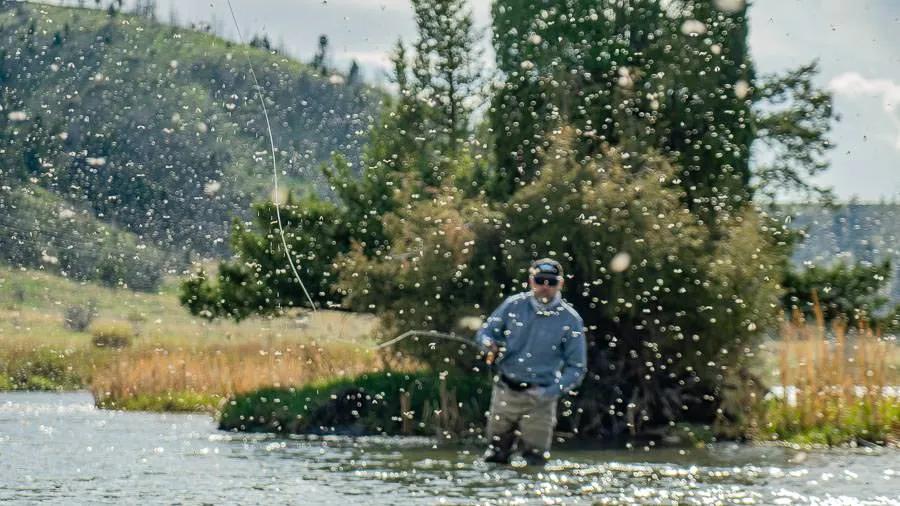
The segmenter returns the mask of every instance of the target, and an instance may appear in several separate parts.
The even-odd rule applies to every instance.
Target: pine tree
[[[319,36],[317,50],[311,63],[313,69],[320,71],[323,74],[327,73],[327,69],[326,65],[328,54],[328,45],[329,41],[327,35],[323,34]]]
[[[355,59],[352,61],[348,71],[346,83],[349,85],[353,85],[358,83],[360,79],[360,69],[359,65]]]
[[[777,196],[793,192],[820,199],[827,203],[833,201],[833,193],[829,188],[813,183],[812,178],[828,169],[826,154],[833,146],[827,137],[834,117],[832,98],[827,91],[816,86],[813,81],[818,72],[817,61],[780,74],[766,76],[760,80],[754,100],[755,104],[754,123],[756,139],[767,147],[766,152],[774,156],[757,164],[754,170],[757,194],[773,204]]]
[[[549,134],[561,124],[572,124],[578,129],[584,154],[600,152],[604,145],[618,146],[638,153],[654,150],[670,154],[682,168],[681,177],[687,200],[694,207],[717,208],[747,201],[749,179],[750,101],[735,93],[735,87],[753,80],[753,68],[747,52],[745,7],[736,12],[723,13],[704,0],[681,2],[679,10],[669,9],[652,0],[627,0],[623,2],[567,1],[559,0],[536,4],[522,0],[501,0],[494,5],[495,52],[506,81],[491,107],[501,192],[510,192],[533,178],[539,168],[540,155],[546,147]]]
[[[472,14],[467,8],[465,0],[413,0],[414,17],[418,30],[418,39],[415,45],[416,54],[413,72],[418,85],[418,90],[430,104],[431,120],[446,149],[453,153],[457,144],[466,140],[470,132],[472,106],[471,99],[477,97],[481,79],[478,60],[480,55],[477,49]]]

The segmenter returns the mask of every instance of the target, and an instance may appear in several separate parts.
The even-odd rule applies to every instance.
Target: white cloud
[[[386,69],[390,68],[391,62],[390,60],[393,47],[388,51],[343,51],[339,56],[348,60],[354,59],[360,64],[380,69]]]
[[[897,110],[900,105],[900,85],[889,79],[868,79],[855,72],[848,72],[837,76],[831,79],[829,83],[829,89],[835,93],[853,96],[866,95],[882,97],[883,107],[886,112],[892,113]]]
[[[895,136],[895,148],[900,149],[900,84],[888,79],[869,79],[855,72],[849,72],[838,75],[830,80],[828,87],[833,93],[850,97],[865,96],[875,98],[880,97],[882,102],[882,108],[898,130]]]

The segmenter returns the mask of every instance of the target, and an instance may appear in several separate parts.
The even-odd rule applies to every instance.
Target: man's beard
[[[532,291],[532,303],[534,306],[536,311],[541,312],[551,311],[561,300],[561,292],[556,292],[553,297],[539,296]]]

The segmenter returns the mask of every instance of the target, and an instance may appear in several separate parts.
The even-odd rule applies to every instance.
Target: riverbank
[[[849,329],[839,321],[827,325],[821,318],[811,323],[797,317],[782,324],[781,339],[761,345],[753,377],[790,387],[780,389],[783,394],[750,395],[749,404],[725,415],[737,421],[725,425],[718,423],[689,426],[679,424],[650,428],[639,439],[652,439],[661,444],[689,445],[724,438],[813,446],[878,445],[900,445],[900,399],[897,394],[900,377],[900,351],[895,340],[881,337],[871,328]],[[383,371],[364,375],[351,381],[345,379],[297,389],[268,388],[235,397],[223,407],[220,427],[230,430],[298,434],[308,433],[401,434],[438,434],[447,437],[478,436],[484,425],[489,398],[490,382],[486,375],[421,371],[414,374],[398,375]],[[577,399],[563,399],[558,410],[561,428],[566,426],[566,418],[579,408]]]
[[[166,284],[160,293],[148,294],[77,283],[36,271],[0,270],[0,390],[91,390],[97,405],[106,409],[148,411],[203,411],[214,415],[227,430],[285,433],[352,433],[418,435],[478,436],[483,428],[490,386],[487,376],[423,372],[416,363],[371,350],[375,321],[371,316],[323,311],[312,314],[211,323],[190,316],[177,302],[175,284]],[[791,322],[781,329],[782,339],[768,341],[753,352],[756,363],[755,375],[768,385],[795,385],[791,399],[759,398],[755,415],[746,426],[729,431],[729,436],[805,445],[890,444],[900,439],[900,415],[896,397],[874,395],[881,387],[900,384],[900,356],[896,343],[865,333],[823,331],[825,325]],[[716,436],[713,426],[697,426],[682,430],[656,431],[661,440],[706,441]],[[67,321],[87,306],[92,311],[89,324],[79,331]],[[561,419],[572,406],[560,406]]]
[[[218,426],[224,430],[294,434],[415,435],[436,435],[446,438],[481,435],[490,399],[490,382],[485,374],[444,374],[427,371],[408,372],[398,371],[380,371],[353,378],[308,385],[297,388],[266,388],[234,397],[223,405]]]

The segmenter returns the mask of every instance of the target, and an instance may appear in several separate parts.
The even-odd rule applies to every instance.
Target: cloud
[[[848,72],[832,78],[828,85],[829,89],[835,93],[852,96],[866,95],[873,96],[881,96],[885,112],[892,113],[896,111],[900,105],[900,85],[889,79],[868,79],[855,72]]]
[[[888,79],[869,79],[855,72],[847,72],[832,78],[829,82],[828,87],[833,93],[850,97],[866,96],[875,98],[880,96],[882,103],[882,108],[898,130],[895,139],[895,148],[900,149],[900,84]]]
[[[355,59],[358,63],[374,67],[380,69],[388,69],[391,64],[391,54],[387,51],[345,51],[339,54],[340,56],[347,59]]]

